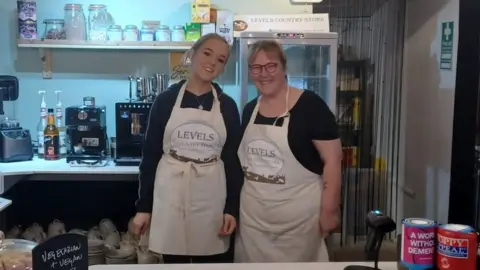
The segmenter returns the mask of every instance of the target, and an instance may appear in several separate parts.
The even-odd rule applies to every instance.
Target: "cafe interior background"
[[[343,136],[360,136],[362,145],[356,150],[362,161],[355,164],[343,164],[343,217],[341,235],[336,241],[342,245],[354,245],[365,236],[365,214],[372,209],[380,209],[398,222],[402,217],[423,217],[446,223],[448,219],[450,166],[456,62],[456,51],[458,36],[459,0],[425,0],[421,1],[383,0],[326,0],[317,4],[293,4],[286,0],[245,0],[241,1],[213,0],[213,4],[219,8],[230,10],[237,14],[285,14],[328,13],[330,17],[330,31],[338,33],[339,46],[345,55],[343,61],[357,62],[353,69],[362,86],[354,98],[360,99],[359,130],[349,130]],[[54,91],[61,90],[63,106],[79,105],[85,96],[95,97],[95,103],[106,106],[109,137],[114,136],[114,103],[128,98],[129,85],[128,76],[141,76],[157,73],[169,73],[169,53],[165,51],[124,50],[55,50],[53,58],[53,79],[43,79],[41,72],[42,63],[37,49],[17,48],[16,1],[0,1],[0,32],[3,36],[0,40],[0,74],[17,76],[20,84],[20,98],[14,102],[5,102],[5,114],[20,122],[23,127],[34,131],[37,125],[40,99],[37,90],[47,90],[46,103],[52,106],[56,103]],[[169,25],[185,24],[190,18],[190,0],[170,1],[167,6],[163,1],[146,0],[138,1],[127,0],[121,1],[103,0],[118,25],[137,24],[145,19],[158,19]],[[445,21],[455,22],[452,68],[448,71],[439,69],[441,25]],[[115,183],[116,187],[102,188],[103,196],[114,196],[108,193],[120,194],[121,198],[110,199],[110,207],[131,209],[136,195],[136,183],[131,183]],[[49,18],[63,18],[63,6],[72,1],[60,0],[37,0],[37,10],[39,33],[43,33],[42,20]],[[85,195],[93,186],[76,193],[87,192],[83,195],[64,194],[56,197],[67,201],[57,201],[86,218],[98,206],[90,205]],[[226,73],[219,81],[225,91],[239,102],[239,95],[234,73],[236,58],[234,44]],[[38,185],[20,186],[11,188],[10,196],[25,200],[47,194],[46,184],[51,190],[53,183],[43,182],[43,189]],[[7,214],[6,227],[28,219],[21,217],[21,212]],[[40,205],[36,210],[53,213],[57,205]],[[340,61],[337,80],[343,80]],[[92,3],[84,0],[76,1],[85,6]],[[15,200],[13,205],[21,203]]]

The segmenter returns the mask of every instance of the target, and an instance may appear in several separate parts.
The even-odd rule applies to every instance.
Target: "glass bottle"
[[[60,146],[59,150],[60,158],[65,158],[67,155],[67,145],[66,132],[66,128],[63,124],[62,122],[62,118],[58,118],[57,116],[56,125],[59,132],[59,144]]]
[[[38,158],[44,158],[44,134],[44,130],[47,125],[47,118],[42,116],[39,120],[38,124],[37,125],[37,131],[38,149]]]
[[[63,108],[62,103],[60,97],[61,91],[57,90],[55,92],[57,100],[56,107],[56,115],[55,113],[56,120],[56,124],[58,131],[59,129],[60,158],[65,158],[67,154],[67,145],[66,132],[66,128],[63,123]]]
[[[46,128],[44,130],[44,138],[45,160],[58,160],[60,157],[60,148],[59,131],[55,124],[55,120],[54,109],[48,109],[48,120]]]

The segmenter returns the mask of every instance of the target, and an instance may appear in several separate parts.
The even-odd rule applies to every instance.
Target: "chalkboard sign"
[[[36,246],[32,251],[32,268],[36,270],[88,270],[88,241],[86,236],[77,234],[68,233],[56,236]]]

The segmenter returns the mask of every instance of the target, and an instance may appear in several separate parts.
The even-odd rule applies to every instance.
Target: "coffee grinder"
[[[67,128],[67,134],[69,145],[69,150],[66,158],[68,163],[73,166],[105,166],[107,163],[107,138],[106,125],[106,110],[105,106],[96,106],[94,97],[84,97],[82,106],[73,106],[65,108],[65,125]]]

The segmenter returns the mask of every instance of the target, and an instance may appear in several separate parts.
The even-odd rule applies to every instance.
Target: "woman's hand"
[[[224,214],[223,219],[223,223],[219,233],[220,236],[229,236],[233,233],[236,228],[236,218],[229,214]]]
[[[145,234],[150,225],[151,214],[149,213],[137,213],[130,224],[129,225],[129,231],[130,231],[135,235],[140,236]]]
[[[340,211],[335,211],[321,210],[320,215],[319,225],[320,229],[320,234],[324,237],[326,237],[332,233],[337,229],[340,227],[341,223],[340,215]]]

